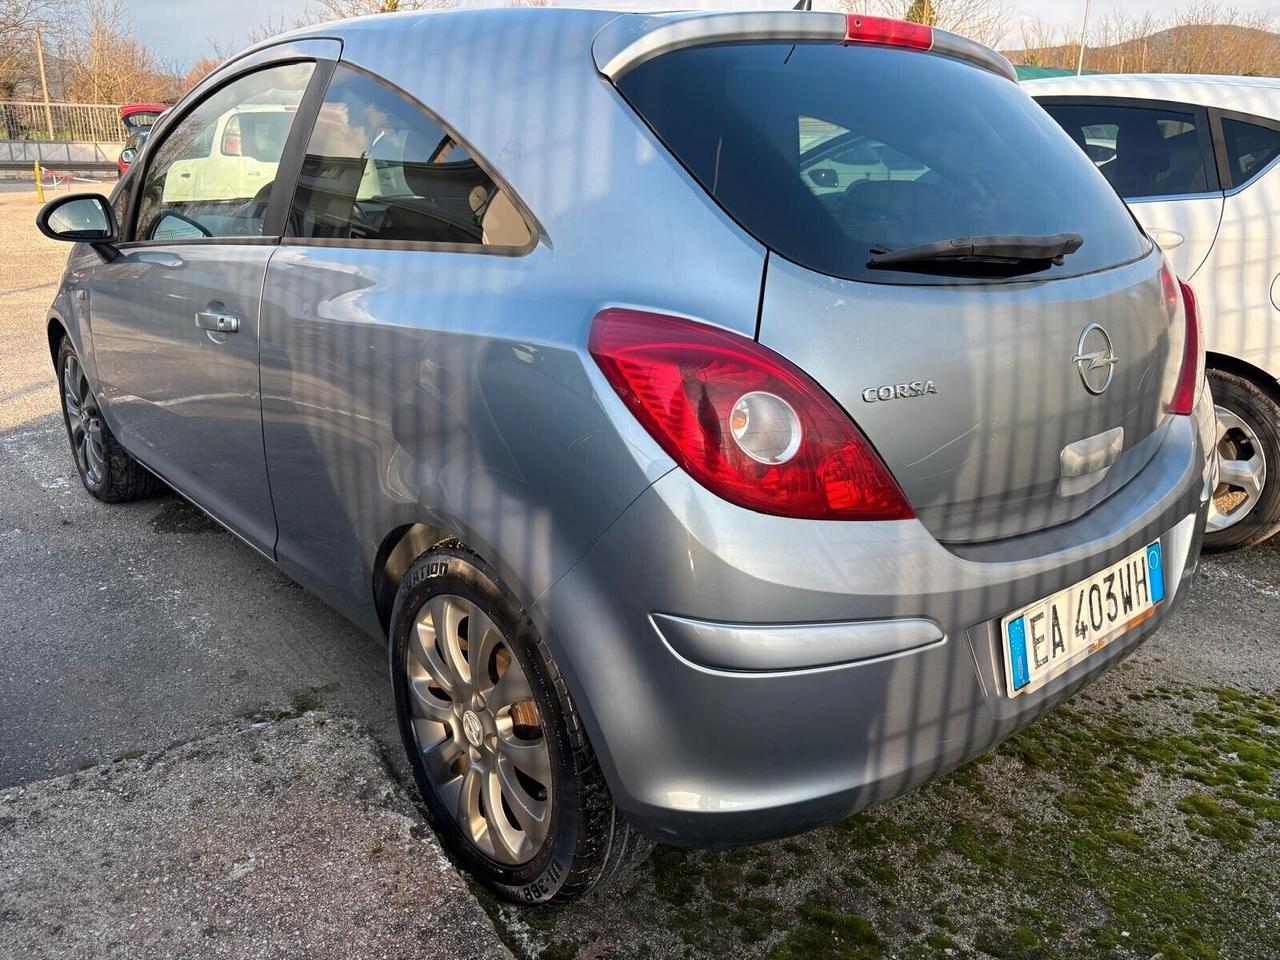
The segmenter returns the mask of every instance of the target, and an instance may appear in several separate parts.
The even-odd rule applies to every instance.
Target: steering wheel
[[[274,181],[271,181],[264,185],[255,193],[254,197],[237,209],[234,218],[238,222],[248,221],[256,223],[258,235],[262,231]]]
[[[194,231],[196,235],[202,238],[213,237],[211,231],[198,221],[185,215],[172,210],[165,210],[152,223],[148,239],[173,239],[175,237],[157,238],[156,234],[163,228],[169,233],[172,229],[166,225],[166,221],[175,220]]]

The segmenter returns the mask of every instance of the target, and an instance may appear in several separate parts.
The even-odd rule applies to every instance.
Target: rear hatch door
[[[770,259],[763,304],[760,340],[800,365],[836,398],[875,445],[924,524],[943,541],[964,542],[998,539],[1072,520],[1130,480],[1157,451],[1181,354],[1181,335],[1171,336],[1155,256],[1119,269],[1072,279],[1018,285],[926,286],[878,286],[824,276],[776,257]],[[1083,331],[1095,322],[1107,332],[1116,361],[1111,382],[1100,396],[1090,392],[1075,361]],[[1119,453],[1103,470],[1089,470],[1068,448],[1111,456],[1115,442]],[[1106,380],[1099,367],[1088,373],[1095,388]],[[1091,333],[1084,353],[1098,348]]]
[[[1159,447],[1182,354],[1183,333],[1176,289],[1161,257],[1098,170],[1053,120],[1004,75],[955,58],[885,45],[849,45],[766,39],[685,47],[654,57],[615,79],[619,90],[713,198],[771,250],[762,291],[759,339],[806,370],[846,409],[878,449],[924,523],[944,542],[983,541],[1037,530],[1076,518],[1133,477]],[[1018,237],[1040,239],[1078,235],[1080,244],[1059,257],[992,257],[873,265],[877,256],[946,240]]]

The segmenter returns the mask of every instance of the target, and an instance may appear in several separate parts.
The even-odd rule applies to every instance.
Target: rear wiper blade
[[[1065,257],[1077,251],[1084,243],[1083,237],[1076,233],[1063,233],[1047,236],[986,236],[955,238],[894,250],[878,247],[872,248],[868,268],[887,268],[908,264],[934,264],[954,261],[1017,265],[1032,262],[1050,262],[1060,265]]]

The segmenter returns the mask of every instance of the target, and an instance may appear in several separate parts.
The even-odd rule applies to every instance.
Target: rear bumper
[[[1195,418],[1175,418],[1164,446],[1135,480],[1082,518],[1060,527],[996,544],[949,551],[916,522],[852,523],[789,520],[746,511],[719,500],[677,470],[666,475],[637,500],[585,557],[535,607],[533,616],[548,637],[580,709],[618,805],[635,824],[659,841],[702,845],[744,842],[797,832],[891,797],[984,752],[1124,658],[1169,617],[1185,596],[1196,565],[1211,486],[1212,408],[1207,391]],[[1163,541],[1167,596],[1157,615],[1042,688],[1013,700],[1006,695],[998,619],[1010,611],[1071,584],[1157,539]]]

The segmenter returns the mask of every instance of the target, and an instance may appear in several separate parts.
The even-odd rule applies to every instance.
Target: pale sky
[[[313,5],[313,0],[123,0],[140,39],[155,48],[164,61],[172,61],[183,67],[209,52],[214,44],[228,51],[245,46],[247,34],[264,21],[292,21]],[[687,9],[692,7],[789,8],[795,0],[614,0],[562,0],[563,6],[599,6],[617,9]],[[1019,18],[1039,16],[1058,25],[1079,24],[1086,0],[1007,0]],[[1097,17],[1110,10],[1140,15],[1149,11],[1158,16],[1187,5],[1187,0],[1093,0],[1091,17]],[[1259,11],[1280,18],[1280,0],[1227,0],[1222,6],[1250,12]],[[1020,33],[1017,21],[1011,25],[1009,40],[1015,42]],[[824,7],[824,0],[814,0],[815,9]],[[486,0],[473,0],[483,6]]]

